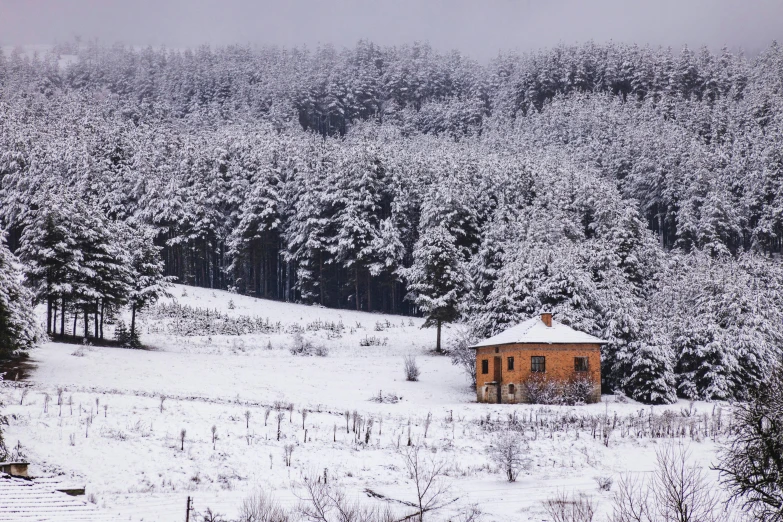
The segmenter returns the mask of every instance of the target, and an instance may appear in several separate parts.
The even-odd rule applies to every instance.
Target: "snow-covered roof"
[[[535,316],[496,335],[475,344],[473,348],[509,344],[532,343],[541,344],[576,344],[580,343],[603,344],[607,342],[594,336],[576,330],[555,320],[551,320],[551,327],[546,325],[539,316]]]
[[[106,521],[105,514],[101,513],[92,506],[78,499],[28,480],[13,477],[0,473],[0,520],[27,521],[78,522],[91,522]]]

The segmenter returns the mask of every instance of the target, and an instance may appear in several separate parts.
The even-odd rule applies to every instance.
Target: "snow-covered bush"
[[[495,434],[491,445],[489,446],[488,451],[490,458],[493,462],[503,473],[509,482],[514,482],[522,469],[529,464],[530,460],[526,455],[521,435],[512,431],[503,431]]]
[[[292,355],[299,356],[314,356],[325,357],[329,355],[329,350],[324,344],[314,344],[311,340],[306,338],[299,332],[295,332],[292,338],[292,342],[289,350]]]
[[[472,347],[479,339],[471,328],[460,326],[455,327],[451,345],[448,347],[448,352],[453,364],[460,367],[466,373],[470,379],[471,385],[475,386],[477,378],[476,357],[476,352]]]
[[[563,403],[568,405],[585,404],[596,402],[597,396],[601,396],[597,393],[596,386],[589,378],[581,377],[576,377],[562,384],[562,399]]]
[[[411,355],[408,355],[403,357],[404,372],[407,381],[417,382],[419,378],[420,372],[415,356]]]
[[[528,403],[549,405],[562,403],[563,394],[562,393],[562,387],[557,381],[549,379],[544,375],[533,373],[521,383],[521,387],[523,395]]]

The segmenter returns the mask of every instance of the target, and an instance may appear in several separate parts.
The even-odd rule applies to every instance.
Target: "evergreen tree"
[[[136,348],[140,347],[140,343],[136,323],[136,316],[138,311],[154,303],[160,298],[169,295],[166,289],[171,278],[163,276],[164,270],[163,263],[159,256],[161,248],[154,245],[155,231],[147,227],[126,228],[125,233],[129,254],[129,266],[131,277],[128,299],[131,309],[131,321],[128,333],[128,342],[131,347]]]
[[[22,285],[22,274],[18,268],[18,259],[6,248],[4,232],[0,231],[0,360],[26,351],[34,347],[40,339],[40,334],[32,304],[34,295]]]
[[[460,300],[469,289],[469,280],[461,253],[457,247],[455,238],[443,226],[436,226],[423,231],[414,251],[413,266],[401,271],[403,276],[407,280],[411,298],[426,317],[424,327],[437,326],[436,352],[442,352],[441,339],[441,328],[443,323],[448,323],[458,319]]]

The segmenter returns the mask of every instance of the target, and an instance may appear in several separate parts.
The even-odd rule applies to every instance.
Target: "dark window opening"
[[[514,384],[509,384],[508,389],[508,391],[509,395],[513,396],[515,393],[515,388]]]
[[[514,357],[508,357],[507,360],[507,370],[509,371],[513,371],[514,369]]]
[[[577,372],[587,372],[589,368],[589,362],[588,364],[589,359],[586,357],[574,357],[574,370]]]
[[[495,352],[496,354],[499,353],[499,347],[495,347]]]
[[[545,372],[545,357],[541,356],[532,356],[531,359],[531,372]]]
[[[487,359],[483,359],[482,362],[481,369],[482,367],[482,374],[488,374],[489,372],[489,362]]]

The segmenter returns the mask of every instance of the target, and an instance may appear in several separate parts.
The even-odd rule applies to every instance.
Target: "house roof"
[[[107,520],[106,515],[83,501],[34,482],[0,473],[0,520],[16,521],[65,522],[98,522]]]
[[[523,344],[527,343],[544,344],[606,344],[607,342],[596,337],[576,330],[564,324],[554,320],[551,321],[552,327],[546,325],[539,316],[535,316],[494,336],[476,343],[472,348],[510,344]]]

